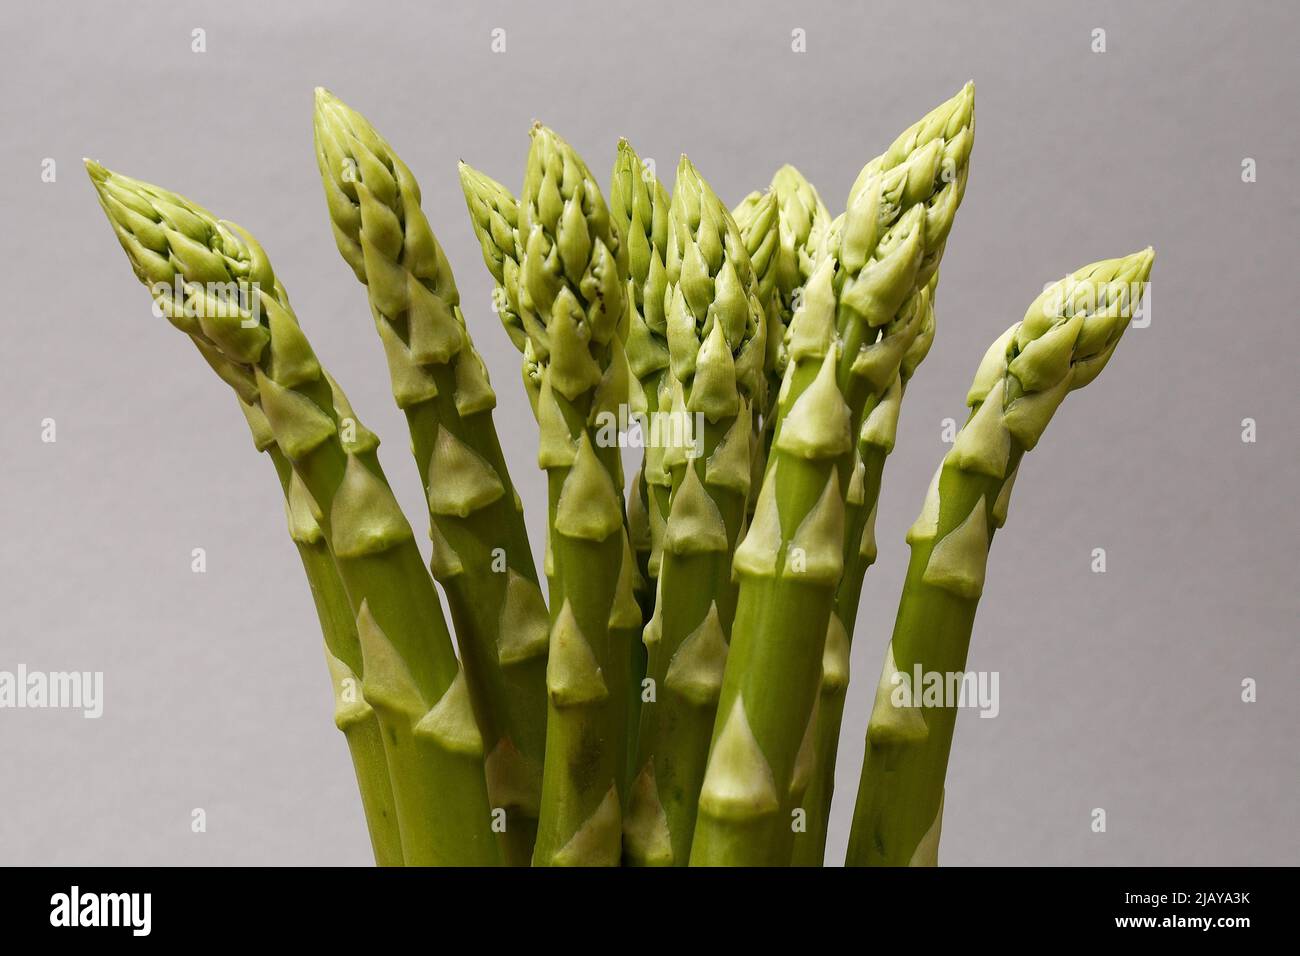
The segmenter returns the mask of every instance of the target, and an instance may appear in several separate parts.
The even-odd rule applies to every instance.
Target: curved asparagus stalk
[[[740,594],[691,855],[692,865],[785,865],[791,860],[793,832],[814,765],[815,708],[834,593],[843,571],[844,506],[852,475],[854,425],[883,399],[923,321],[916,303],[937,267],[953,214],[963,195],[973,130],[973,91],[969,86],[902,135],[888,152],[865,167],[843,219],[805,287],[788,333],[789,362],[781,388],[771,454],[750,529],[735,555]]]
[[[621,340],[627,318],[625,254],[596,182],[577,153],[552,130],[534,126],[521,205],[520,228],[524,241],[520,288],[521,317],[540,368],[537,408],[540,438],[539,463],[548,475],[551,631],[547,681],[549,700],[541,809],[534,865],[618,865],[621,849],[621,784],[626,765],[628,671],[631,641],[640,625],[641,612],[634,595],[635,565],[624,524],[620,454],[616,443],[601,438],[600,419],[628,401],[630,375]]]
[[[314,516],[326,537],[355,615],[361,658],[362,694],[378,716],[383,735],[406,864],[497,864],[500,853],[491,830],[483,767],[483,746],[436,594],[409,527],[385,480],[376,455],[378,439],[358,422],[343,394],[321,368],[260,245],[247,232],[173,193],[87,164],[104,209],[138,277],[151,287],[158,310],[191,338],[219,374],[264,415],[274,439],[319,510]]]
[[[679,166],[671,204],[666,329],[673,410],[685,429],[693,428],[694,454],[679,446],[667,447],[662,458],[672,482],[655,613],[644,634],[649,656],[647,673],[657,696],[643,707],[636,777],[629,800],[624,842],[629,860],[638,865],[686,865],[735,607],[736,589],[730,574],[731,558],[744,525],[751,470],[752,408],[764,389],[765,321],[748,252],[735,221],[685,156]]]
[[[200,345],[200,352],[217,374],[233,388],[251,433],[255,448],[271,459],[285,497],[289,533],[296,546],[313,599],[323,637],[326,659],[335,695],[335,721],[348,743],[375,859],[379,866],[402,866],[403,855],[391,783],[378,718],[364,698],[360,684],[361,656],[355,621],[331,551],[313,515],[315,507],[301,482],[294,481],[291,464],[277,445],[268,423],[256,404],[256,392],[234,366],[219,353]],[[104,193],[113,196],[114,187],[106,185],[101,193],[99,184],[106,183],[108,174],[99,164],[86,160],[88,173],[112,222],[112,206]],[[136,275],[144,281],[153,281],[139,268]],[[131,201],[129,196],[119,196],[113,202]]]
[[[937,271],[922,294],[910,302],[921,311],[921,329],[903,356],[897,376],[858,429],[853,472],[846,499],[845,514],[844,569],[836,593],[825,642],[822,677],[817,708],[813,777],[802,804],[807,814],[805,831],[795,833],[792,866],[819,866],[823,864],[835,774],[837,752],[849,678],[850,652],[865,573],[876,558],[875,523],[884,464],[894,445],[900,407],[907,383],[933,343],[934,331],[933,297],[938,277]]]
[[[317,89],[315,116],[316,151],[335,237],[341,253],[367,289],[372,314],[387,357],[394,397],[406,416],[414,455],[428,503],[431,534],[438,547],[432,571],[446,593],[477,721],[486,741],[489,798],[507,813],[503,845],[508,863],[527,866],[531,856],[539,806],[546,717],[545,668],[549,624],[518,497],[510,478],[492,418],[496,399],[464,323],[452,271],[421,209],[419,187],[405,164],[365,118],[323,89]]]
[[[375,711],[365,700],[361,685],[361,652],[353,614],[332,554],[314,514],[317,509],[301,482],[295,480],[291,464],[274,442],[269,426],[254,429],[255,443],[271,440],[263,449],[272,459],[285,496],[290,536],[294,541],[309,584],[324,638],[326,659],[335,695],[335,721],[348,743],[376,863],[381,866],[403,866],[403,855],[395,803],[384,748],[382,731]],[[244,406],[251,425],[260,412],[253,406]]]
[[[967,399],[971,414],[934,478],[919,517],[907,535],[912,553],[896,621],[867,730],[867,742],[847,858],[847,865],[934,865],[937,861],[945,776],[957,707],[918,704],[921,688],[910,688],[910,677],[918,666],[925,674],[964,672],[976,606],[983,588],[988,549],[994,532],[1006,520],[1008,501],[1023,453],[1034,448],[1064,395],[1091,382],[1109,360],[1129,322],[1150,273],[1154,253],[1149,248],[1129,257],[1093,263],[1045,289],[1024,316],[995,342],[982,361]]]

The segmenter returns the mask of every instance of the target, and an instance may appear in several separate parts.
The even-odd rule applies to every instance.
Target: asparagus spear
[[[908,381],[929,350],[934,338],[933,296],[938,276],[936,271],[923,294],[912,300],[921,311],[921,329],[903,356],[899,371],[882,399],[864,419],[857,433],[854,467],[845,506],[844,569],[836,594],[825,642],[822,677],[817,707],[813,777],[803,802],[807,814],[806,830],[795,834],[792,866],[820,866],[823,862],[835,777],[837,751],[849,678],[849,651],[855,628],[860,595],[866,571],[876,558],[875,523],[884,464],[894,445],[901,402]]]
[[[785,353],[785,328],[793,315],[796,296],[810,278],[831,223],[831,217],[814,186],[793,165],[785,164],[777,171],[771,182],[771,191],[776,198],[778,213],[778,247],[774,262],[775,270],[775,312],[769,313],[768,342],[769,384],[773,394],[779,389],[787,360]]]
[[[868,164],[850,196],[849,207],[807,283],[788,332],[789,361],[781,387],[771,454],[751,525],[734,558],[741,588],[691,854],[692,865],[786,865],[791,859],[793,832],[814,765],[815,711],[826,635],[835,591],[843,570],[844,508],[852,474],[854,427],[884,396],[923,323],[917,302],[935,270],[964,188],[973,131],[973,90],[969,85],[901,135],[885,154]]]
[[[1093,381],[1109,360],[1129,322],[1154,260],[1151,248],[1127,257],[1094,263],[1049,286],[1028,309],[1024,319],[998,338],[983,359],[966,400],[972,413],[934,477],[920,516],[907,534],[912,553],[896,621],[867,730],[866,750],[847,857],[847,865],[934,865],[937,860],[945,776],[957,707],[920,705],[921,687],[895,698],[918,666],[926,673],[964,672],[976,605],[983,589],[988,549],[994,532],[1006,519],[1009,498],[1023,453],[1034,448],[1064,395]]]
[[[504,185],[461,161],[458,165],[460,182],[476,237],[479,242],[484,262],[495,282],[493,299],[497,313],[512,344],[522,353],[527,345],[528,337],[519,314],[519,261],[522,256],[518,217],[518,201]]]
[[[524,238],[520,288],[521,318],[538,362],[539,463],[548,475],[550,608],[552,623],[547,679],[549,698],[541,809],[534,865],[618,865],[621,848],[621,786],[625,765],[629,646],[640,626],[641,612],[634,595],[635,565],[624,523],[620,449],[601,435],[600,419],[628,401],[630,375],[621,339],[627,322],[625,252],[594,177],[572,147],[545,126],[534,128],[520,207],[520,232]]]
[[[766,352],[764,358],[764,379],[761,395],[752,405],[751,479],[747,507],[747,518],[751,518],[766,467],[771,428],[776,420],[773,412],[780,376],[775,370],[784,348],[784,344],[774,347],[769,335],[784,339],[785,322],[781,317],[781,303],[777,282],[780,254],[780,212],[776,191],[771,189],[764,192],[752,192],[734,209],[733,214],[751,261],[760,304],[764,311]]]
[[[630,369],[638,381],[631,391],[631,403],[643,416],[643,458],[630,486],[630,504],[626,511],[629,536],[637,566],[637,599],[642,611],[642,627],[651,620],[655,602],[654,579],[658,578],[671,481],[663,463],[664,449],[655,436],[652,418],[660,412],[661,389],[666,401],[670,393],[664,388],[668,357],[665,317],[667,275],[664,262],[668,243],[668,196],[654,173],[625,139],[620,139],[612,175],[610,197],[610,215],[615,228],[624,239],[628,272],[628,328],[625,349]],[[643,681],[647,675],[648,652],[639,632],[630,642],[627,761],[625,782],[630,782],[636,770]]]
[[[376,455],[378,437],[360,425],[341,391],[321,368],[260,245],[245,231],[172,192],[87,164],[100,201],[138,277],[151,288],[158,310],[191,338],[219,375],[264,416],[274,439],[319,510],[316,519],[330,547],[354,615],[360,646],[362,692],[381,726],[406,864],[496,864],[500,854],[491,830],[483,767],[483,745],[437,597],[409,527],[385,480]]]
[[[285,498],[289,535],[294,542],[309,585],[324,640],[325,655],[335,695],[335,724],[346,736],[376,862],[379,866],[402,866],[403,855],[392,788],[377,714],[365,699],[360,682],[361,654],[355,622],[332,552],[314,515],[318,509],[303,485],[293,477],[292,466],[276,442],[268,422],[256,403],[256,391],[233,363],[195,338],[203,357],[235,393],[257,450],[266,453],[272,462]],[[132,197],[114,194],[114,186],[106,184],[110,174],[97,163],[86,159],[86,167],[102,204],[112,220],[113,211],[109,197],[117,204]],[[138,268],[136,275],[146,282],[155,281]]]
[[[317,89],[315,116],[316,151],[335,237],[341,253],[367,288],[373,318],[385,348],[395,400],[404,411],[429,510],[431,534],[439,546],[433,574],[444,588],[458,640],[475,715],[486,742],[489,798],[507,814],[503,846],[508,863],[528,865],[536,832],[546,720],[545,668],[548,622],[518,498],[509,475],[492,418],[496,399],[464,323],[452,271],[421,209],[419,187],[405,164],[365,118],[323,89]]]
[[[744,524],[751,471],[752,407],[764,389],[764,316],[749,255],[736,222],[685,156],[679,166],[671,204],[666,329],[673,410],[683,422],[694,416],[694,456],[677,446],[664,450],[664,466],[671,476],[670,503],[664,538],[655,615],[644,633],[649,652],[648,674],[656,689],[656,701],[643,707],[636,777],[629,800],[625,839],[628,860],[639,865],[686,865],[737,594],[729,571],[735,546]]]
[[[650,417],[661,411],[661,392],[665,403],[671,402],[665,374],[669,364],[665,306],[667,279],[665,264],[668,242],[669,198],[658,179],[626,140],[620,140],[612,178],[609,212],[616,227],[626,239],[629,277],[629,320],[626,350],[630,369],[637,378],[644,401],[644,412]],[[671,480],[663,461],[663,446],[647,442],[641,469],[633,486],[635,507],[629,509],[629,527],[641,574],[648,581],[658,577]]]
[[[361,685],[361,650],[350,604],[331,552],[314,514],[318,510],[302,483],[294,479],[292,466],[272,438],[269,427],[255,427],[253,423],[260,414],[255,406],[244,406],[256,441],[271,457],[285,496],[290,536],[294,541],[310,587],[324,639],[326,659],[335,695],[335,722],[347,739],[376,863],[381,866],[402,866],[403,856],[397,814],[378,716],[364,697]]]

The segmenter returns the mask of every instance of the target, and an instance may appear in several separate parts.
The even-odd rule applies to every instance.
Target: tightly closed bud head
[[[288,303],[262,248],[249,234],[178,194],[111,171],[88,159],[85,163],[101,205],[139,280],[148,286],[161,312],[172,324],[204,344],[210,363],[218,353],[237,366],[257,361],[270,337],[266,326],[268,309],[279,305],[282,312]]]
[[[622,331],[626,316],[626,281],[625,250],[594,178],[574,149],[553,131],[539,124],[533,127],[521,205],[521,234],[524,238],[522,270],[521,306],[549,324],[552,314],[571,316],[575,304],[582,317],[582,335],[595,344],[604,345]],[[568,289],[574,301],[556,312],[552,310],[561,289]],[[550,346],[545,342],[535,342],[539,356],[548,354]]]
[[[920,205],[926,210],[925,252],[917,277],[918,285],[925,284],[936,270],[957,209],[964,195],[974,134],[974,87],[969,82],[959,93],[902,133],[885,153],[865,165],[852,189],[840,236],[839,255],[851,274],[875,256],[875,249],[889,234],[892,226],[911,209]]]
[[[771,189],[763,193],[753,193],[742,202],[733,213],[743,241],[750,258],[760,301],[765,304],[769,301],[776,284],[781,249],[780,244],[779,213],[776,195]]]
[[[1006,427],[1025,449],[1033,448],[1066,393],[1090,383],[1104,368],[1133,317],[1152,268],[1154,253],[1150,247],[1127,257],[1100,261],[1082,268],[1047,287],[1028,309],[1024,319],[1006,331],[990,348],[980,366],[966,401],[976,410],[995,395],[999,398]]]
[[[777,265],[777,285],[782,295],[788,299],[795,289],[805,284],[811,275],[831,222],[831,217],[815,188],[794,166],[788,164],[781,167],[772,178],[771,189],[776,196],[779,218],[779,232],[780,252]]]
[[[673,375],[686,386],[700,370],[696,367],[702,344],[714,339],[704,356],[717,361],[724,351],[733,367],[736,386],[750,399],[762,394],[765,324],[750,257],[734,218],[684,155],[679,165],[671,203],[667,272],[670,286],[667,323],[669,350]]]
[[[610,201],[610,213],[617,230],[626,242],[629,276],[635,285],[636,305],[643,309],[646,301],[655,297],[651,288],[647,296],[646,284],[652,277],[656,257],[662,267],[663,251],[668,243],[669,199],[661,183],[641,159],[626,139],[620,140],[612,178]]]
[[[373,266],[376,257],[397,264],[428,286],[448,307],[458,304],[458,295],[450,267],[421,209],[419,186],[409,169],[367,119],[324,89],[317,87],[314,114],[315,148],[335,238],[340,252],[363,283],[403,281],[399,276]],[[380,291],[380,296],[393,312],[407,306],[409,297],[406,291],[396,287]]]
[[[516,266],[521,255],[519,229],[519,209],[517,200],[502,184],[461,161],[458,166],[461,185],[473,227],[482,249],[485,264],[499,285],[505,282],[506,262],[513,262]]]

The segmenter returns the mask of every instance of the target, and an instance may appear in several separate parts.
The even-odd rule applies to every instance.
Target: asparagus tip
[[[83,156],[83,162],[89,175],[93,182],[97,185],[106,181],[112,173],[97,161]]]

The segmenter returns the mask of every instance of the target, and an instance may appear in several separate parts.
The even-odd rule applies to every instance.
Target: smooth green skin
[[[609,694],[602,702],[558,706],[552,696],[548,701],[545,764],[542,792],[542,805],[533,860],[533,866],[556,865],[555,856],[596,812],[613,784],[619,789],[620,805],[625,791],[622,786],[627,766],[628,674],[629,650],[620,644],[627,632],[608,626],[612,595],[616,593],[624,546],[619,532],[599,542],[569,537],[554,532],[556,510],[568,468],[552,468],[547,471],[553,569],[549,582],[552,624],[566,601],[600,665]],[[616,469],[617,448],[597,449],[597,456],[608,469]]]
[[[706,618],[715,600],[724,631],[729,631],[734,618],[738,588],[731,575],[731,560],[746,518],[746,496],[713,486],[704,486],[718,508],[727,531],[729,550],[695,554],[680,554],[664,547],[658,584],[666,598],[662,607],[660,636],[650,649],[647,676],[655,681],[656,703],[643,707],[636,765],[638,769],[652,759],[660,802],[667,818],[673,853],[673,866],[687,866],[717,706],[691,700],[671,688],[665,680],[669,665],[682,644]],[[717,423],[705,422],[703,454],[686,465],[694,468],[703,484],[707,461],[735,420],[725,419]],[[627,855],[631,865],[644,865],[648,862]],[[675,475],[674,486],[680,486],[681,478]]]
[[[921,838],[935,822],[941,803],[957,707],[928,707],[923,711],[929,735],[924,742],[877,745],[868,739],[846,860],[846,866],[907,866]],[[921,580],[934,546],[966,518],[983,495],[990,543],[996,527],[991,511],[1005,480],[968,472],[945,463],[940,480],[941,511],[937,536],[914,543],[891,642],[897,670],[910,674],[918,662],[928,672],[964,672],[978,599],[965,599]],[[1006,474],[1013,474],[1024,452],[1014,442]]]
[[[372,709],[365,718],[351,722],[343,731],[350,751],[376,864],[380,866],[402,866],[404,861],[396,810],[378,717]],[[344,662],[357,674],[361,674],[361,658],[354,617],[333,557],[325,540],[321,538],[314,542],[294,541],[310,588],[327,651]],[[277,446],[267,448],[287,499],[293,467]]]
[[[800,806],[801,793],[781,792],[791,779],[806,727],[791,715],[810,715],[818,692],[824,641],[833,599],[834,586],[813,583],[798,575],[784,575],[785,552],[796,528],[782,526],[783,546],[777,558],[778,575],[742,577],[726,670],[710,747],[716,744],[738,694],[744,698],[749,723],[777,783],[781,806],[775,812],[742,820],[716,817],[703,805],[699,809],[689,860],[690,866],[786,866],[790,861],[794,835],[791,829],[792,810]],[[852,465],[851,452],[834,459],[808,460],[781,451],[774,442],[765,480],[770,480],[776,467],[777,496],[783,503],[783,520],[797,514],[800,520],[816,506],[833,469],[838,469],[841,488],[846,488]],[[794,368],[789,397],[780,412],[792,406],[817,376],[820,362],[805,362]],[[776,425],[778,436],[784,418],[781,414]]]

